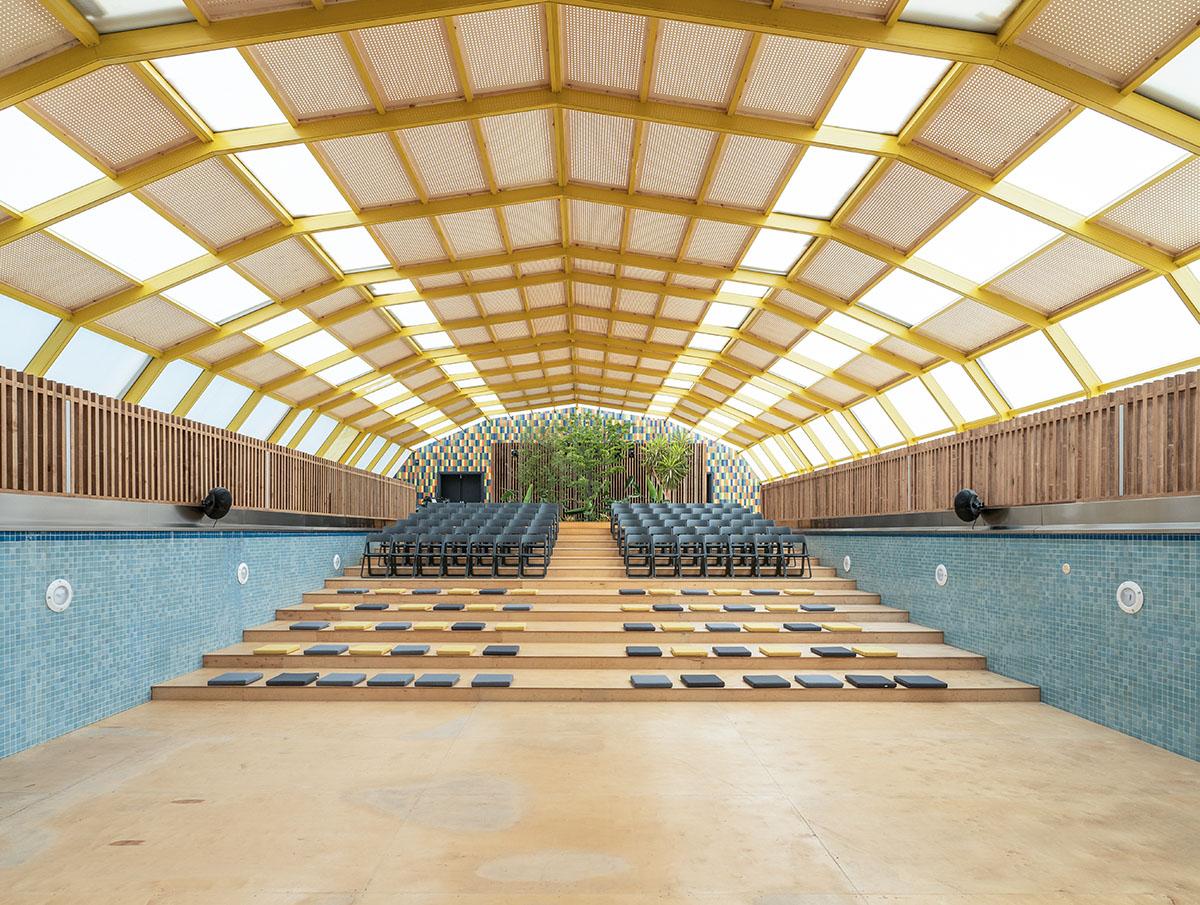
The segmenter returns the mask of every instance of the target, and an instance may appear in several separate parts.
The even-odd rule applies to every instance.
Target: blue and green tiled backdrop
[[[944,630],[947,643],[986,655],[992,671],[1040,686],[1047,703],[1189,757],[1200,760],[1200,535],[1013,533],[808,532],[812,552],[841,572],[843,556],[851,556],[850,574],[863,589],[881,593],[885,604],[909,610],[914,621]],[[1140,583],[1146,600],[1139,614],[1124,614],[1116,604],[1116,587],[1127,579]],[[950,577],[945,587],[936,586],[933,575],[938,564],[946,565]]]
[[[365,535],[360,532],[314,532],[159,531],[153,532],[0,532],[0,758],[148,700],[151,685],[200,667],[202,653],[239,641],[244,627],[270,620],[277,606],[291,605],[333,573],[333,556],[339,553],[347,563],[357,561]],[[46,586],[57,577],[70,580],[76,593],[70,609],[56,614],[45,606]],[[251,574],[245,586],[236,581],[237,566],[247,562]]]

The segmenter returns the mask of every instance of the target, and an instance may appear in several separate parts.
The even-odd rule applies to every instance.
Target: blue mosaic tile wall
[[[885,603],[911,611],[913,621],[944,630],[947,643],[986,655],[992,671],[1041,686],[1044,702],[1194,759],[1200,759],[1200,535],[960,534],[855,533],[851,534],[808,532],[811,549],[825,562],[841,570],[844,555],[851,556],[851,576],[865,589],[880,592]],[[1142,612],[1128,616],[1116,606],[1116,587],[1125,580],[1138,581],[1146,595]],[[946,587],[936,587],[933,571],[944,563],[950,575]],[[1063,563],[1071,564],[1070,575],[1062,574]]]
[[[240,640],[243,628],[270,620],[277,606],[296,604],[304,591],[319,587],[325,577],[333,575],[333,555],[353,563],[361,552],[364,534],[357,532],[0,532],[0,758],[146,701],[152,685],[200,667],[202,653]],[[56,614],[45,606],[45,587],[56,578],[67,578],[74,586],[75,597],[68,611]],[[237,584],[236,568],[243,561],[251,568],[247,585]]]

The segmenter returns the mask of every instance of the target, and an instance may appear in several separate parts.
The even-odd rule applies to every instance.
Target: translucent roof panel
[[[395,415],[399,415],[416,407],[422,403],[421,399],[415,396],[411,396],[400,400],[386,407],[386,411],[390,414]]]
[[[1019,4],[1020,0],[908,0],[903,9],[900,20],[949,28],[955,28],[992,34],[997,33],[1008,17]]]
[[[425,301],[418,301],[399,305],[391,305],[386,308],[403,327],[424,326],[438,323],[436,317]]]
[[[802,427],[791,431],[788,435],[798,447],[812,467],[819,467],[828,463],[826,459]]]
[[[280,445],[287,446],[303,426],[311,414],[311,410],[306,409],[297,413],[295,417],[283,433],[278,441]]]
[[[865,448],[853,427],[841,412],[833,411],[827,416],[830,421],[837,425],[844,437],[846,442],[853,452],[860,453],[865,452]]]
[[[1193,41],[1140,86],[1137,92],[1200,119],[1200,41]]]
[[[341,270],[346,273],[389,267],[390,262],[365,226],[348,228],[314,233],[313,237]]]
[[[832,312],[822,321],[823,326],[834,328],[857,338],[870,345],[874,345],[884,339],[889,334],[855,318],[839,312]]]
[[[794,354],[811,359],[831,369],[836,369],[844,365],[859,354],[857,350],[822,335],[809,332],[791,350]]]
[[[191,420],[223,428],[228,425],[252,393],[250,389],[218,375],[205,389],[185,416]]]
[[[362,467],[369,467],[370,471],[376,474],[381,474],[388,465],[394,456],[398,446],[393,443],[388,443],[380,456],[377,452],[377,458],[367,459],[362,463]]]
[[[0,333],[0,366],[21,370],[26,367],[60,321],[57,317],[0,294],[0,322],[4,326]]]
[[[929,375],[958,411],[966,423],[970,423],[994,416],[996,412],[963,367],[955,363],[946,363],[932,370]]]
[[[233,48],[160,58],[152,63],[180,95],[214,132],[286,122],[286,117],[237,50]]]
[[[415,292],[415,285],[409,279],[397,279],[368,284],[368,288],[372,295],[379,296]]]
[[[11,106],[0,110],[0,184],[0,202],[17,210],[25,210],[103,177],[101,171],[15,107]]]
[[[1036,220],[990,200],[980,198],[970,205],[916,252],[916,257],[979,283],[985,283],[1062,234],[1057,230]]]
[[[239,152],[236,156],[292,216],[305,216],[348,211],[350,207],[336,186],[322,168],[306,145],[295,144],[250,151]]]
[[[822,379],[822,375],[812,370],[787,359],[781,358],[768,367],[769,373],[787,382],[800,387],[807,387]]]
[[[183,360],[179,359],[169,362],[139,402],[140,405],[169,413],[175,409],[203,371],[199,366]]]
[[[779,474],[789,474],[798,470],[802,466],[797,457],[792,457],[779,437],[771,436],[762,441],[761,447],[777,465]]]
[[[954,426],[929,391],[919,379],[913,378],[891,388],[883,394],[891,403],[916,436],[921,437],[950,430]]]
[[[762,298],[770,291],[769,287],[745,282],[730,280],[725,280],[720,285],[719,291],[722,293],[746,296],[749,298]]]
[[[320,330],[279,348],[277,352],[289,360],[302,367],[307,367],[326,358],[348,351],[345,345],[325,330]]]
[[[332,385],[336,386],[361,376],[372,370],[372,366],[359,357],[356,356],[320,371],[316,376]]]
[[[1091,110],[1084,110],[1069,122],[1009,174],[1004,181],[1085,215],[1093,214],[1134,189],[1164,169],[1188,156],[1181,148]]]
[[[315,454],[337,426],[337,421],[330,416],[322,415],[317,419],[295,447],[300,452]]]
[[[688,342],[688,348],[704,351],[713,352],[721,352],[728,344],[728,338],[724,336],[702,332],[695,332]]]
[[[221,267],[163,291],[163,295],[185,308],[215,324],[220,324],[267,304],[271,300],[249,281],[228,267]]]
[[[719,327],[735,329],[740,327],[752,309],[747,307],[719,302],[712,302],[706,311],[701,322],[701,326]]]
[[[46,378],[112,397],[121,398],[149,360],[149,356],[125,345],[86,329],[79,329],[46,373]]]
[[[1167,281],[1160,277],[1062,320],[1061,325],[1102,380],[1112,382],[1200,357],[1200,326]]]
[[[905,325],[912,326],[920,323],[952,304],[959,296],[953,291],[907,271],[897,269],[892,271],[859,299],[859,304],[892,318]]]
[[[951,66],[948,61],[931,57],[869,49],[864,52],[826,117],[826,125],[890,134],[897,134]]]
[[[760,482],[766,481],[775,477],[770,468],[766,466],[760,456],[759,451],[757,447],[747,447],[742,454],[743,458],[750,467],[752,471]]]
[[[807,426],[834,461],[840,461],[851,457],[851,452],[829,422],[823,417],[819,417],[807,422]]]
[[[294,329],[311,325],[312,321],[302,312],[298,310],[292,310],[246,329],[244,332],[249,336],[259,342],[264,343]]]
[[[777,212],[828,219],[838,211],[847,197],[858,185],[877,159],[873,156],[813,146],[806,150],[774,208]]]
[[[876,398],[868,398],[851,407],[850,410],[871,438],[876,448],[883,449],[903,443],[904,437]]]
[[[978,361],[1011,407],[1021,409],[1080,392],[1082,387],[1043,333],[1035,332],[981,356]]]
[[[126,194],[61,221],[53,226],[50,231],[140,281],[205,254],[206,250],[183,232],[131,194]]]
[[[101,35],[122,31],[191,21],[195,19],[182,0],[89,0],[86,4],[81,3],[85,17]]]
[[[453,346],[453,342],[448,334],[444,330],[427,333],[414,335],[412,338],[422,350],[429,351],[449,348]]]
[[[743,268],[781,274],[785,274],[789,272],[812,240],[811,236],[799,233],[770,229],[760,229],[741,262]]]

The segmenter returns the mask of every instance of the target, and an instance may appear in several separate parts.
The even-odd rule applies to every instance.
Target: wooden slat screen
[[[762,489],[762,509],[768,517],[801,522],[811,519],[939,511],[949,509],[954,493],[967,486],[976,490],[988,506],[1000,507],[1200,493],[1200,372],[1195,371],[1090,399],[766,485]]]
[[[189,505],[197,504],[214,485],[230,488],[236,508],[391,520],[414,511],[417,495],[411,485],[269,443],[12,370],[0,369],[0,490]]]

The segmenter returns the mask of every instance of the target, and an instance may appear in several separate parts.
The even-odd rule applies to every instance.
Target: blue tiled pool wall
[[[339,553],[347,563],[357,561],[366,534],[359,532],[150,531],[146,532],[0,532],[0,758],[148,700],[152,684],[200,668],[202,653],[240,640],[243,628],[270,620],[277,606],[298,604],[302,592],[320,587],[323,579],[334,574],[333,557]],[[44,604],[47,585],[59,577],[71,581],[75,598],[67,611],[55,614]],[[239,585],[235,572],[242,561],[249,566],[249,582]]]
[[[1194,759],[1200,759],[1200,535],[973,534],[809,532],[810,549],[842,575],[843,556],[851,556],[850,576],[864,589],[879,592],[885,603],[911,611],[913,621],[944,630],[947,643],[986,655],[992,671],[1040,686],[1047,703]],[[1117,607],[1116,588],[1125,580],[1137,580],[1146,595],[1142,612],[1128,616]],[[949,577],[945,587],[937,587],[934,576],[938,564],[947,566]]]

